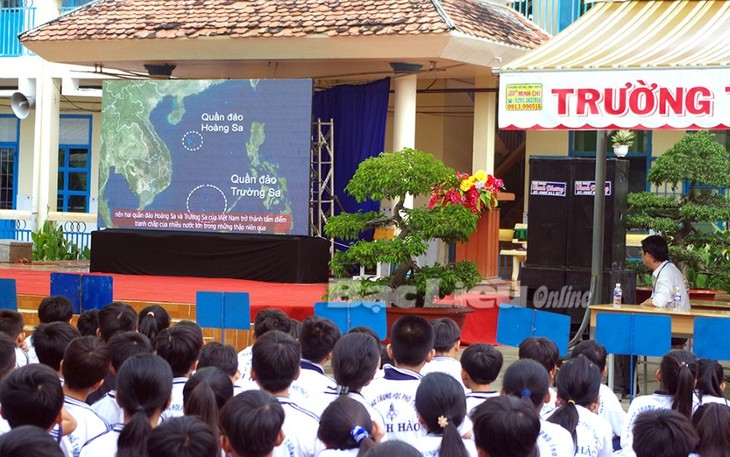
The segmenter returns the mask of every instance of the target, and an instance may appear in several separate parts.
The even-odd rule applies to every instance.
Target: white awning
[[[500,69],[499,124],[502,129],[730,129],[730,1],[644,1],[633,1],[598,3],[585,15],[552,40]]]

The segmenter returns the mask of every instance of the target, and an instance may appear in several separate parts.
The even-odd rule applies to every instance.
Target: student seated
[[[41,324],[35,329],[31,337],[35,350],[38,362],[46,365],[53,369],[60,378],[61,374],[60,363],[63,358],[65,349],[72,340],[81,336],[78,330],[70,324],[65,322],[51,322],[53,323]]]
[[[467,413],[471,412],[474,408],[487,399],[498,396],[498,392],[492,389],[491,385],[497,378],[503,365],[503,356],[501,352],[491,345],[483,343],[477,343],[469,346],[464,350],[461,356],[461,376],[463,383],[468,389],[466,396],[467,408]]]
[[[49,435],[47,431],[39,427],[30,425],[21,426],[0,435],[0,456],[17,457],[65,457],[57,442]]]
[[[147,443],[148,455],[156,457],[220,457],[219,444],[209,426],[196,417],[183,416],[169,419],[163,422],[150,433]]]
[[[290,393],[293,397],[298,398],[314,412],[320,415],[326,404],[326,400],[322,398],[326,393],[335,391],[337,385],[334,379],[326,374],[324,367],[331,360],[334,347],[341,335],[337,326],[329,319],[311,316],[303,321],[299,337],[302,353],[299,377],[291,384]]]
[[[79,315],[76,324],[77,329],[78,329],[82,336],[97,336],[99,326],[98,315],[98,310],[94,309],[85,311]]]
[[[283,311],[273,308],[267,308],[260,311],[256,314],[254,322],[253,336],[254,340],[270,330],[278,330],[288,334],[291,328],[291,323],[289,318]],[[238,382],[243,389],[248,389],[252,388],[251,384],[253,381],[250,376],[252,345],[245,348],[238,353],[238,369],[241,374],[241,378]]]
[[[633,424],[633,434],[635,438],[631,444],[636,457],[686,457],[697,447],[699,439],[688,418],[676,411],[664,409],[642,411],[636,418]],[[727,449],[724,449],[722,455],[726,455]],[[700,454],[703,456],[712,454]]]
[[[158,305],[153,305],[143,308],[138,315],[138,331],[148,337],[153,342],[159,332],[170,327],[171,321],[170,316],[164,308]]]
[[[461,333],[459,326],[450,318],[442,318],[431,321],[434,332],[434,355],[430,361],[424,365],[420,372],[424,376],[433,372],[440,372],[448,374],[456,379],[465,391],[467,389],[464,385],[462,378],[462,366],[457,357],[459,353]]]
[[[322,457],[348,455],[355,457],[361,457],[370,449],[375,446],[384,433],[370,417],[365,407],[355,400],[341,395],[337,400],[329,404],[321,416],[317,435],[324,445],[326,449],[318,455]]]
[[[707,359],[699,359],[698,364],[697,381],[695,386],[696,396],[700,405],[711,403],[719,403],[729,407],[730,405],[724,395],[725,388],[724,375],[724,370],[721,364],[715,360]]]
[[[185,416],[197,416],[211,429],[217,442],[219,438],[220,425],[219,420],[219,412],[226,403],[232,398],[234,393],[233,386],[228,375],[218,368],[214,367],[206,367],[196,371],[186,383],[183,390],[184,412]]]
[[[518,349],[518,356],[519,360],[528,359],[534,360],[541,364],[549,374],[551,386],[553,385],[559,359],[559,351],[554,342],[544,337],[529,337],[521,342]],[[557,397],[555,389],[550,387],[549,391],[550,395],[549,401],[543,404],[540,414],[541,418],[546,418],[555,410]]]
[[[48,296],[43,298],[40,303],[37,311],[40,324],[45,324],[55,322],[59,322],[70,323],[73,313],[73,305],[71,301],[64,296],[58,295],[53,296]],[[30,336],[25,339],[26,346],[28,349],[28,355],[30,363],[39,363]]]
[[[699,456],[712,457],[722,457],[726,456],[730,447],[730,407],[719,403],[708,403],[698,407],[692,417],[692,424],[698,435],[699,443],[697,449]]]
[[[30,364],[27,348],[24,342],[26,335],[24,329],[24,322],[22,314],[16,311],[5,309],[0,309],[0,332],[8,335],[15,343],[15,350],[16,360],[15,367],[18,368]]]
[[[241,374],[238,369],[238,362],[236,350],[233,346],[214,341],[206,344],[202,347],[199,357],[197,366],[197,370],[208,367],[217,367],[227,374],[234,384],[241,378]]]
[[[272,395],[265,391],[246,391],[234,397],[222,409],[220,418],[222,439],[221,440],[223,451],[233,457],[267,457],[272,456],[275,447],[282,445],[284,438],[284,433],[282,429],[285,419],[285,413],[280,402]]]
[[[161,331],[154,342],[155,353],[167,361],[172,370],[174,377],[171,403],[163,414],[163,419],[182,416],[184,412],[184,406],[183,389],[190,375],[196,368],[197,362],[202,346],[202,340],[192,328],[175,326]]]
[[[540,457],[536,442],[540,429],[539,417],[533,408],[525,402],[511,396],[502,396],[489,399],[481,404],[472,412],[471,419],[474,425],[475,443],[480,456],[497,457]]]

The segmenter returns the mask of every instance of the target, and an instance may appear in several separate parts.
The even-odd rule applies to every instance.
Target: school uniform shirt
[[[582,406],[576,405],[578,411],[579,419],[576,429],[577,440],[575,456],[598,457],[610,457],[613,453],[612,435],[613,436],[610,424],[601,417]]]
[[[551,415],[556,408],[557,395],[557,391],[552,387],[550,387],[549,390],[550,397],[548,402],[543,404],[540,411],[539,416],[546,419]]]
[[[63,432],[62,428],[60,424],[56,424],[49,432],[49,434],[54,440],[58,445],[62,453],[66,457],[73,457],[73,454],[68,442],[63,440],[61,436]]]
[[[540,418],[541,427],[536,443],[540,452],[540,457],[569,457],[575,455],[575,447],[572,436],[566,429],[559,425]]]
[[[183,391],[185,384],[189,379],[186,377],[175,377],[173,380],[170,405],[162,413],[161,420],[166,420],[175,417],[180,417],[184,415],[183,398]]]
[[[363,388],[362,393],[372,407],[380,413],[385,423],[385,430],[388,440],[400,440],[416,446],[418,440],[425,436],[425,431],[420,425],[415,407],[415,396],[422,376],[416,372],[386,364],[384,368],[384,378],[374,380],[368,385]]]
[[[29,364],[30,362],[28,354],[22,349],[19,347],[15,347],[16,362],[15,367],[16,369],[19,368],[23,367]]]
[[[693,410],[695,410],[701,405],[712,403],[716,403],[723,404],[730,407],[730,402],[726,398],[709,395],[703,395],[700,400],[698,404],[694,406]],[[698,394],[695,390],[695,399],[699,398]]]
[[[607,385],[601,383],[599,393],[600,403],[596,412],[601,417],[605,419],[611,426],[614,436],[621,436],[624,421],[626,417],[626,413],[623,408],[617,397]]]
[[[454,358],[446,356],[434,356],[430,362],[426,363],[420,371],[421,376],[425,376],[430,373],[437,372],[448,374],[458,381],[466,393],[468,390],[463,383],[462,376],[461,377],[462,367],[460,361]]]
[[[303,358],[300,363],[300,373],[298,378],[291,383],[289,393],[290,397],[300,403],[305,407],[319,416],[328,404],[328,398],[324,396],[332,392],[336,392],[337,384],[335,380],[326,374],[324,368],[320,365]]]
[[[429,433],[425,436],[420,438],[414,446],[425,457],[438,457],[443,435]],[[473,440],[461,438],[470,457],[477,457],[477,452],[475,444]]]
[[[380,412],[373,408],[370,404],[360,392],[348,392],[347,396],[363,405],[367,411],[372,421],[376,423],[382,431],[385,431],[385,422]],[[322,407],[322,411],[340,396],[338,393],[333,392],[324,395],[323,399],[326,404]],[[386,437],[384,437],[383,442]]]
[[[471,391],[466,394],[466,408],[467,416],[469,416],[476,407],[480,405],[485,401],[491,398],[498,397],[500,392],[496,391]]]
[[[111,390],[95,403],[91,407],[92,410],[110,425],[116,424],[124,422],[124,413],[121,407],[116,400],[116,390]]]
[[[633,442],[633,428],[635,420],[640,413],[651,410],[664,409],[672,409],[673,396],[668,394],[657,391],[650,395],[639,396],[634,399],[629,406],[621,437],[621,441],[622,455],[634,455],[632,446]]]
[[[289,397],[279,396],[277,398],[285,413],[285,419],[282,427],[285,437],[284,442],[280,445],[274,448],[274,457],[315,457],[324,447],[321,442],[317,439],[317,431],[319,427],[319,417],[315,414],[299,405]]]
[[[245,383],[247,381],[253,381],[251,378],[252,354],[252,346],[248,346],[238,353],[238,369],[241,374],[241,378],[238,380],[242,383]]]
[[[62,438],[62,442],[64,442],[74,457],[78,457],[83,446],[88,442],[100,435],[107,432],[111,428],[109,424],[95,412],[86,403],[66,395],[64,401],[64,406],[70,415],[76,420],[77,424],[75,430]]]
[[[24,341],[25,344],[28,349],[27,354],[29,363],[31,364],[35,364],[40,363],[37,357],[36,351],[33,345],[32,340],[32,333],[31,335],[27,336],[25,340]]]
[[[353,449],[326,449],[319,453],[317,457],[356,457],[359,452],[359,448],[355,448]]]
[[[118,447],[117,444],[120,432],[121,432],[125,424],[114,424],[109,431],[93,439],[83,446],[80,453],[80,457],[116,457]]]
[[[672,301],[674,290],[677,286],[681,292],[681,303],[680,310],[685,311],[690,310],[690,304],[688,292],[685,283],[685,278],[681,271],[672,263],[668,261],[664,261],[652,272],[653,282],[652,296],[651,297],[653,305],[660,308],[666,308]]]

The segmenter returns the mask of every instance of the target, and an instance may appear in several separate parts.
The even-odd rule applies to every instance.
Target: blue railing
[[[62,225],[64,239],[76,245],[80,251],[91,247],[91,234],[86,223],[81,221],[60,221],[56,223]],[[24,219],[0,219],[0,239],[7,239],[28,242],[32,242],[31,230],[29,228],[29,221]]]
[[[35,7],[26,7],[0,8],[0,57],[16,57],[31,54],[20,43],[17,38],[19,34],[31,28],[35,25]]]
[[[31,231],[28,227],[27,221],[25,220],[2,219],[0,222],[0,239],[10,239],[20,241],[31,242]]]
[[[555,35],[571,24],[593,6],[593,1],[579,0],[519,0],[511,3],[511,7],[519,12],[551,35]]]

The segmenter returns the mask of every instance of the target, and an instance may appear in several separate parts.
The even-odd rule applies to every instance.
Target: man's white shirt
[[[688,292],[685,283],[685,278],[681,271],[672,263],[668,261],[663,261],[652,273],[654,284],[651,298],[654,306],[662,308],[666,308],[672,300],[675,287],[678,287],[681,293],[681,303],[680,310],[685,311],[690,310],[690,304]]]

